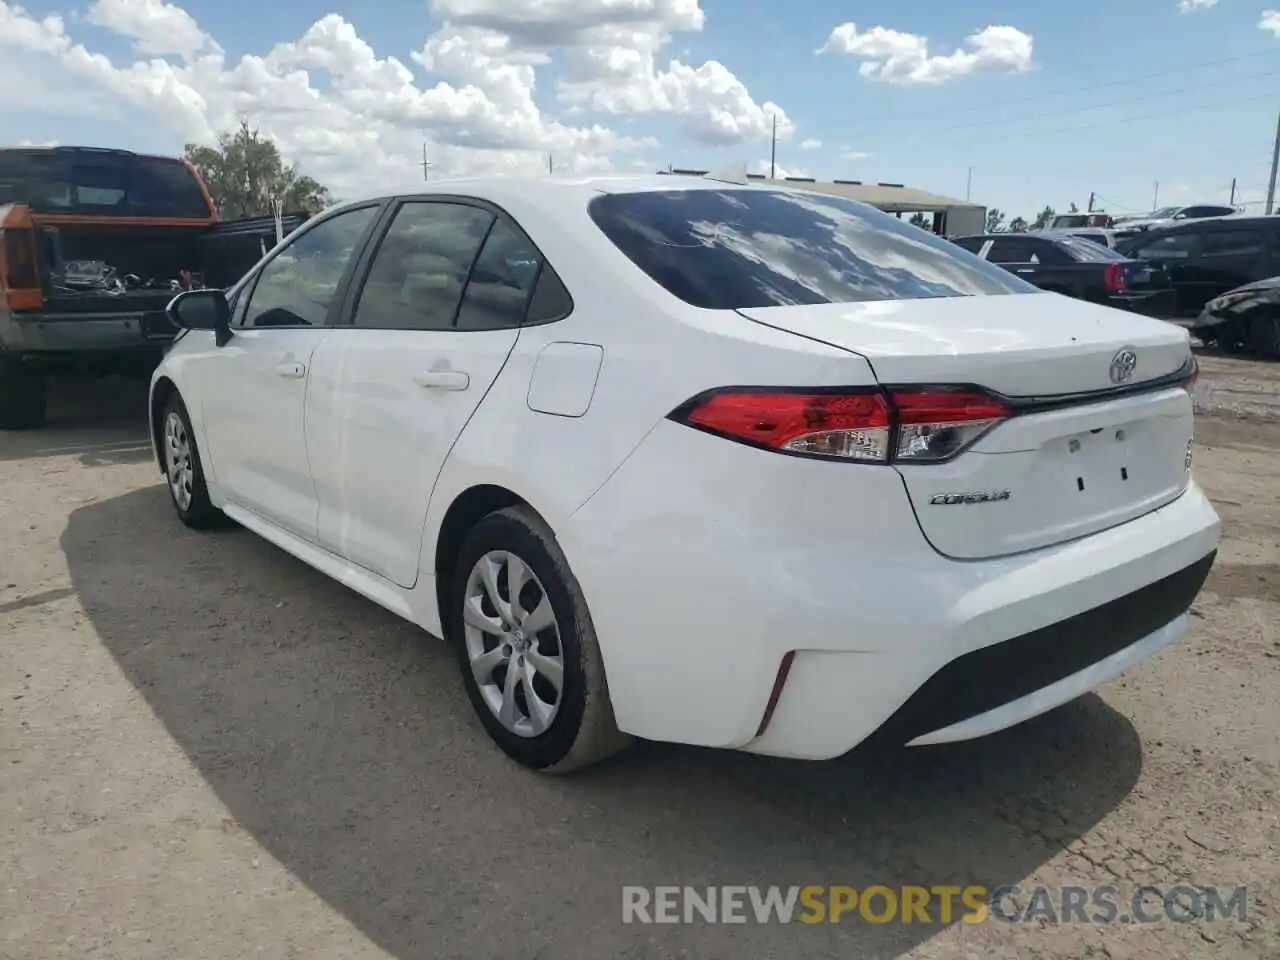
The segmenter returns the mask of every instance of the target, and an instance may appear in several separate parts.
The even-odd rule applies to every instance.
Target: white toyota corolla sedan
[[[1185,330],[1157,320],[1044,292],[924,230],[856,202],[769,186],[659,176],[622,179],[476,179],[432,184],[431,192],[344,204],[312,220],[267,255],[233,290],[184,292],[168,308],[181,333],[151,381],[150,413],[155,449],[180,521],[196,529],[236,522],[454,646],[475,713],[502,750],[533,769],[565,772],[603,758],[636,737],[798,758],[834,758],[867,739],[921,746],[988,735],[1075,698],[1167,645],[1180,634],[1217,553],[1220,519],[1191,477],[1195,364]]]

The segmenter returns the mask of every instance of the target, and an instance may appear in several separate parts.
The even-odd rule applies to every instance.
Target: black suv
[[[1177,317],[1197,317],[1207,302],[1237,287],[1280,274],[1280,216],[1237,216],[1203,219],[1160,228],[1117,242],[1118,251],[1129,257],[1163,267],[1168,274],[1175,292],[1173,315]]]

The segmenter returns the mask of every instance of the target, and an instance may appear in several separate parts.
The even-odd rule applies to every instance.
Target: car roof
[[[544,197],[559,203],[572,199],[584,204],[602,194],[707,190],[748,190],[760,192],[783,192],[802,193],[806,191],[775,184],[742,183],[708,178],[652,174],[572,177],[563,175],[462,177],[431,181],[422,188],[365,194],[329,208],[335,210],[363,203],[401,197],[454,196],[486,199],[501,205],[508,199],[517,198],[528,201],[531,197]]]

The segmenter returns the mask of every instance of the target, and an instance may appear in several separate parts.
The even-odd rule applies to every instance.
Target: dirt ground
[[[103,385],[81,390],[44,432],[0,437],[0,956],[14,960],[228,958],[693,958],[1150,958],[1280,956],[1280,482],[1280,366],[1205,356],[1196,473],[1225,519],[1225,544],[1183,641],[1094,694],[1013,730],[967,744],[806,764],[650,744],[572,780],[543,779],[516,768],[485,740],[443,646],[244,531],[199,536],[177,525],[148,452],[137,389]],[[1115,885],[1119,887],[1192,885],[1248,888],[1247,920],[1142,925],[1048,924],[632,925],[621,924],[621,886],[631,884],[867,884]]]

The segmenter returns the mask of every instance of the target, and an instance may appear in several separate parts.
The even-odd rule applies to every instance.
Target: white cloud
[[[345,19],[333,13],[320,18],[298,39],[234,61],[188,12],[167,0],[91,0],[85,19],[130,41],[138,60],[117,63],[73,40],[61,15],[34,16],[8,0],[0,0],[0,61],[11,55],[43,57],[67,75],[67,89],[104,91],[120,103],[145,113],[177,140],[207,142],[245,118],[275,140],[285,155],[344,195],[421,179],[421,142],[427,137],[436,171],[447,174],[546,170],[546,153],[553,154],[557,173],[605,170],[618,158],[657,146],[653,138],[624,135],[583,115],[654,113],[675,115],[688,135],[708,144],[729,145],[766,139],[776,116],[780,138],[791,135],[792,123],[780,106],[755,100],[736,76],[717,60],[693,65],[676,58],[660,67],[656,55],[676,31],[700,30],[705,19],[697,0],[529,0],[518,5],[501,0],[435,0],[432,9],[441,22],[409,57],[379,56]],[[555,63],[561,84],[553,92],[566,110],[563,120],[549,116],[537,97],[540,70]],[[415,66],[431,75],[422,83]]]
[[[810,138],[804,140],[799,144],[799,148],[806,151],[819,149],[823,146],[822,141]]]
[[[790,177],[799,177],[804,178],[812,176],[808,171],[800,168],[785,168],[779,164],[771,164],[768,159],[755,161],[749,172],[755,174],[769,176],[772,168],[775,179],[784,179]]]
[[[930,55],[928,38],[877,26],[862,32],[851,22],[835,27],[818,54],[836,53],[856,56],[863,60],[859,71],[862,76],[896,84],[938,84],[976,73],[1000,73],[1023,72],[1031,68],[1033,56],[1033,37],[1013,27],[1000,25],[988,26],[970,35],[965,42],[967,49],[959,48],[947,55]]]
[[[1181,13],[1189,13],[1212,8],[1218,3],[1218,0],[1179,0],[1178,8]]]
[[[870,153],[846,148],[842,148],[838,158],[847,161],[855,161],[869,158],[872,156]]]
[[[195,20],[184,10],[162,0],[93,0],[88,9],[86,18],[89,22],[130,39],[138,53],[148,56],[178,55],[187,60],[202,52],[220,52],[220,48],[200,28]]]
[[[1258,24],[1259,29],[1272,32],[1278,38],[1280,38],[1280,9],[1275,10],[1264,10]]]

